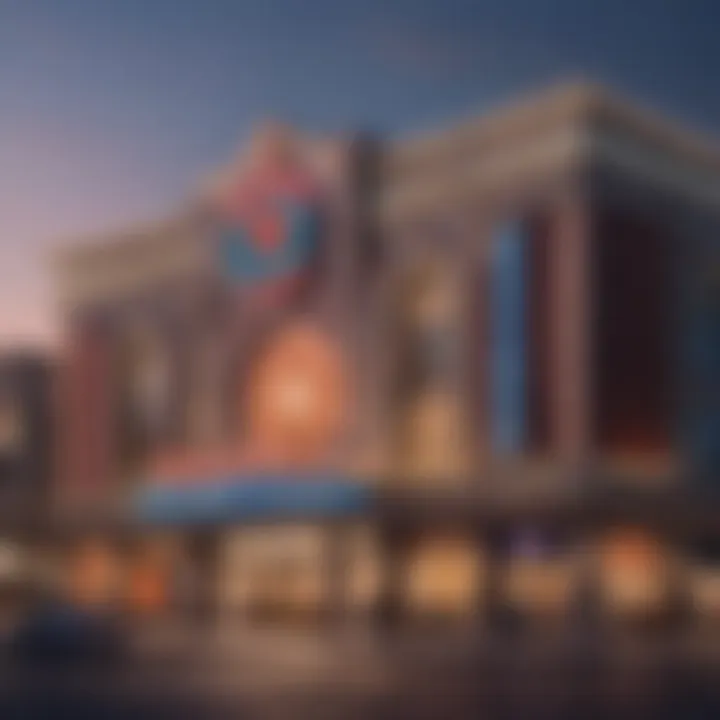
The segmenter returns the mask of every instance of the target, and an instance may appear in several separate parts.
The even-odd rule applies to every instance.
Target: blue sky
[[[518,93],[573,75],[603,81],[707,130],[720,133],[720,42],[720,4],[713,0],[375,0],[256,0],[0,0],[0,340],[46,337],[53,325],[46,259],[48,250],[71,239],[165,214],[185,198],[200,177],[227,159],[257,119],[275,115],[314,130],[366,127],[389,134],[429,127],[480,111]]]

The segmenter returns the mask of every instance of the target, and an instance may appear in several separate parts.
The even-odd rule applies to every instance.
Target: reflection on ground
[[[5,666],[0,683],[0,718],[237,718],[341,718],[500,718],[573,720],[580,718],[711,720],[720,716],[720,642],[712,634],[696,633],[670,639],[610,639],[606,637],[532,637],[415,632],[380,638],[365,632],[294,632],[237,630],[213,633],[177,629],[138,638],[131,661],[114,670],[58,668],[42,673]]]

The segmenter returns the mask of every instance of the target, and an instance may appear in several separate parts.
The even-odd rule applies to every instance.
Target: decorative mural
[[[261,150],[256,150],[251,162],[225,190],[217,202],[220,264],[224,275],[238,288],[251,291],[253,296],[262,298],[284,296],[305,279],[318,253],[321,233],[321,217],[318,185],[293,154],[288,140],[272,134],[259,140]]]

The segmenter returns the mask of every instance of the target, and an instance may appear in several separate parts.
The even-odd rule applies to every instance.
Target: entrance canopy
[[[134,520],[141,523],[182,525],[211,524],[224,524],[242,522],[268,522],[281,519],[336,518],[361,514],[370,507],[370,487],[367,483],[340,475],[302,475],[284,474],[265,475],[255,474],[201,478],[179,485],[150,485],[140,492],[133,502],[132,513]]]

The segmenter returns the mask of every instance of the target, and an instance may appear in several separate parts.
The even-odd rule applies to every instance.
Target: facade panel
[[[527,378],[526,355],[527,328],[526,307],[526,268],[528,240],[525,227],[518,222],[500,229],[493,240],[490,286],[491,333],[490,337],[491,371],[492,436],[494,449],[501,453],[519,453],[525,448],[527,427]]]

